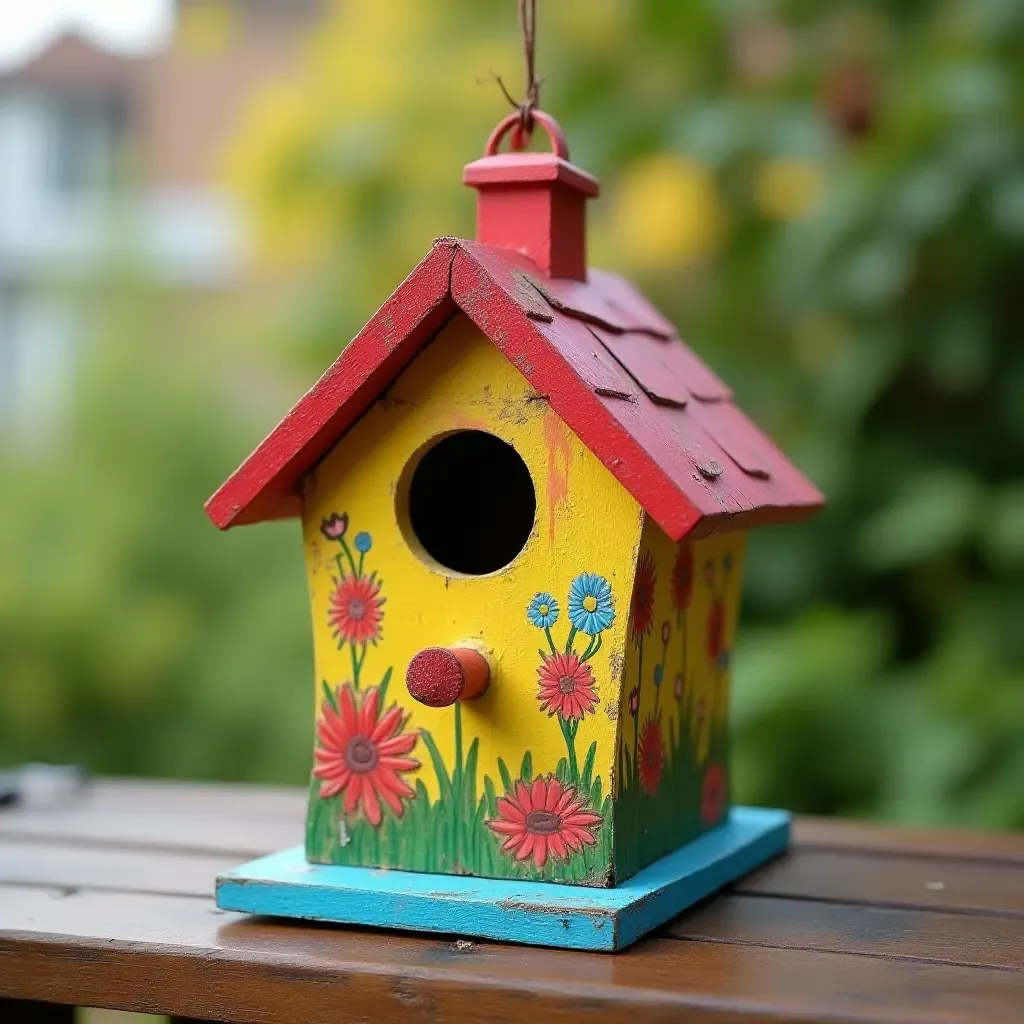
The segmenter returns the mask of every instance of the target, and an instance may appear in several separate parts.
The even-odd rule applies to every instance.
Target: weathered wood
[[[863,904],[1024,916],[1024,872],[1016,865],[940,859],[936,857],[897,856],[808,849],[801,849],[778,859],[736,884],[737,891],[803,899],[816,899]]]
[[[260,790],[243,787],[129,782],[102,780],[88,801],[48,811],[11,811],[0,815],[0,839],[39,839],[36,846],[4,853],[9,844],[0,845],[0,879],[44,884],[48,879],[64,886],[101,886],[106,876],[115,888],[210,894],[214,875],[224,867],[294,844],[301,835],[305,797],[301,790]],[[1014,868],[1018,850],[1024,855],[1024,836],[941,833],[930,851],[924,844],[928,833],[906,833],[888,826],[796,820],[796,848],[785,859],[741,883],[743,890],[762,894],[939,909],[1018,911],[1024,908],[1024,876]],[[155,865],[164,863],[176,881],[151,881]],[[169,855],[198,853],[196,860],[164,861]],[[835,849],[845,841],[868,852],[861,854]],[[135,849],[156,851],[157,860],[127,852]],[[22,875],[4,869],[4,863],[21,865]],[[60,853],[61,847],[74,844],[75,857]],[[57,874],[47,875],[42,862],[55,864]],[[93,847],[105,850],[98,861],[91,860]],[[120,859],[110,847],[126,848]]]
[[[619,1021],[634,1013],[649,1021],[745,1022],[762,1021],[920,1021],[1015,1020],[1024,1001],[1024,972],[921,963],[862,956],[714,942],[648,939],[620,958],[484,944],[460,944],[331,928],[312,928],[216,913],[206,901],[130,894],[81,894],[58,899],[37,890],[7,889],[0,904],[0,993],[16,997],[53,999],[214,1020],[319,1024],[345,1018],[384,1021],[474,1019],[480,1021]]]
[[[998,967],[1024,968],[1024,921],[1017,917],[892,909],[788,898],[732,895],[713,902],[671,925],[665,935],[681,938],[737,942],[911,958]],[[231,865],[226,858],[119,849],[79,848],[72,857],[66,848],[6,841],[0,843],[0,882],[50,886],[53,897],[61,892],[54,887],[146,892],[211,897],[216,873]],[[988,869],[982,865],[971,870],[976,880]],[[792,856],[798,873],[802,852]]]
[[[904,854],[951,860],[971,859],[1024,864],[1024,833],[920,829],[873,822],[804,817],[795,820],[794,846],[806,848],[814,847],[878,853]]]
[[[49,1003],[0,998],[0,1020],[7,1024],[74,1024],[76,1007]]]
[[[0,840],[0,884],[33,885],[71,889],[115,890],[212,898],[216,875],[237,865],[235,858],[224,854],[211,856],[144,849],[129,849],[81,846],[73,849],[65,846],[49,845],[36,841]]]
[[[451,876],[413,871],[396,871],[307,864],[300,846],[252,861],[219,878],[215,900],[221,909],[323,922],[394,928],[424,934],[435,933],[569,949],[611,952],[625,948],[678,914],[785,849],[790,829],[787,811],[733,807],[727,822],[713,833],[683,846],[633,876],[627,885],[607,888],[558,886],[521,879]]]
[[[490,245],[509,248],[525,253],[550,277],[587,281],[584,202],[599,193],[598,180],[567,161],[569,153],[561,127],[549,115],[537,110],[533,119],[544,128],[552,147],[552,153],[498,152],[500,141],[508,131],[519,132],[520,126],[517,114],[507,116],[491,134],[482,159],[465,167],[463,182],[478,189],[477,222],[477,239]]]
[[[221,784],[151,782],[101,778],[79,799],[40,809],[16,808],[0,813],[0,838],[33,839],[53,844],[120,846],[127,848],[147,848],[165,851],[223,853],[237,862],[294,844],[304,828],[306,793],[302,788],[260,788]]]
[[[1024,920],[1019,918],[842,904],[820,901],[728,894],[678,918],[664,930],[664,935],[688,940],[739,943],[903,959],[912,961],[1024,970]]]
[[[564,1020],[679,1019],[713,1022],[772,1020],[1014,1021],[1024,1003],[1024,917],[1013,910],[1021,882],[1021,837],[950,833],[910,832],[872,824],[799,821],[797,849],[786,861],[742,884],[743,891],[715,899],[618,958],[418,938],[387,933],[270,922],[217,912],[208,897],[218,865],[294,842],[303,814],[304,792],[103,780],[88,801],[46,811],[11,810],[0,814],[0,880],[32,871],[33,888],[8,884],[0,888],[0,997],[60,1000],[55,1020],[70,1020],[70,1004],[98,1005],[198,1019],[292,1024],[349,1018],[396,1019]],[[186,897],[117,892],[154,882]],[[943,881],[946,889],[923,888],[923,881]],[[14,1019],[0,1005],[0,1020]]]
[[[214,523],[220,528],[301,514],[301,505],[295,485],[384,391],[403,367],[457,311],[448,288],[456,241],[439,239],[429,253],[385,302],[332,365],[263,442],[207,502],[206,509]]]
[[[639,310],[650,305],[626,280],[596,274],[572,287],[572,307],[559,300],[541,320],[518,300],[523,291],[516,275],[536,277],[546,293],[559,286],[517,247],[507,248],[442,238],[314,386],[206,504],[211,518],[220,528],[300,514],[295,485],[378,397],[459,307],[488,335],[539,394],[544,394],[564,422],[674,540],[717,533],[806,518],[822,505],[822,495],[727,398],[708,404],[703,422],[714,422],[716,435],[709,434],[686,410],[653,402],[643,393],[623,402],[622,384],[610,396],[592,386],[589,373],[581,372],[581,358],[626,381],[626,396],[634,389],[631,380],[576,315],[595,305]],[[664,357],[678,362],[679,379],[694,379],[695,354],[668,342]],[[758,474],[748,473],[712,436],[741,439],[744,461],[755,451]],[[715,457],[724,470],[712,484],[694,473],[694,451]]]

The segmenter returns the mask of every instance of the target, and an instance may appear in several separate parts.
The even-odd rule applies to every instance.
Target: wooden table
[[[98,783],[89,797],[52,810],[0,810],[0,1023],[70,1021],[73,1005],[98,1006],[215,1020],[293,1024],[351,1021],[698,1021],[719,1024],[762,1021],[1024,1021],[1024,836],[928,832],[816,820],[799,821],[793,852],[620,955],[586,954],[246,918],[216,910],[211,895],[215,873],[250,857],[296,843],[301,838],[304,796],[300,791],[109,780]]]

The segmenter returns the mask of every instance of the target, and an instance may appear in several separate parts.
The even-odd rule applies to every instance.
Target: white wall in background
[[[0,0],[0,70],[8,70],[19,65],[44,49],[63,32],[74,29],[101,47],[127,53],[144,53],[165,45],[172,32],[175,11],[173,0]]]

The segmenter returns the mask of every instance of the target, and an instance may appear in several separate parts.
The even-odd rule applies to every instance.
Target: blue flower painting
[[[578,631],[594,636],[609,628],[614,621],[615,615],[611,584],[603,577],[592,573],[581,573],[571,582],[568,604],[568,613],[571,623]]]
[[[550,593],[542,592],[535,595],[527,609],[527,618],[534,627],[546,629],[555,625],[558,619],[560,609],[557,601]]]

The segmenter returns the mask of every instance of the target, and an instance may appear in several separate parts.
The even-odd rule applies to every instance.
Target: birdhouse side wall
[[[606,886],[612,874],[611,782],[614,772],[630,590],[644,519],[641,508],[490,341],[461,314],[443,329],[305,480],[303,525],[314,630],[316,685],[316,739],[305,843],[308,861]],[[530,470],[537,510],[525,547],[507,567],[487,576],[468,577],[443,570],[418,548],[406,505],[410,473],[437,440],[468,430],[489,432],[512,446]],[[490,686],[482,697],[435,709],[414,701],[406,686],[406,670],[414,655],[429,647],[471,647],[485,654],[492,668]],[[496,514],[471,471],[446,500],[455,519]]]
[[[617,883],[722,822],[729,808],[728,729],[730,666],[738,615],[747,536],[742,531],[673,543],[652,519],[645,519],[630,606],[630,616],[622,694],[619,770],[615,815],[615,863]]]

